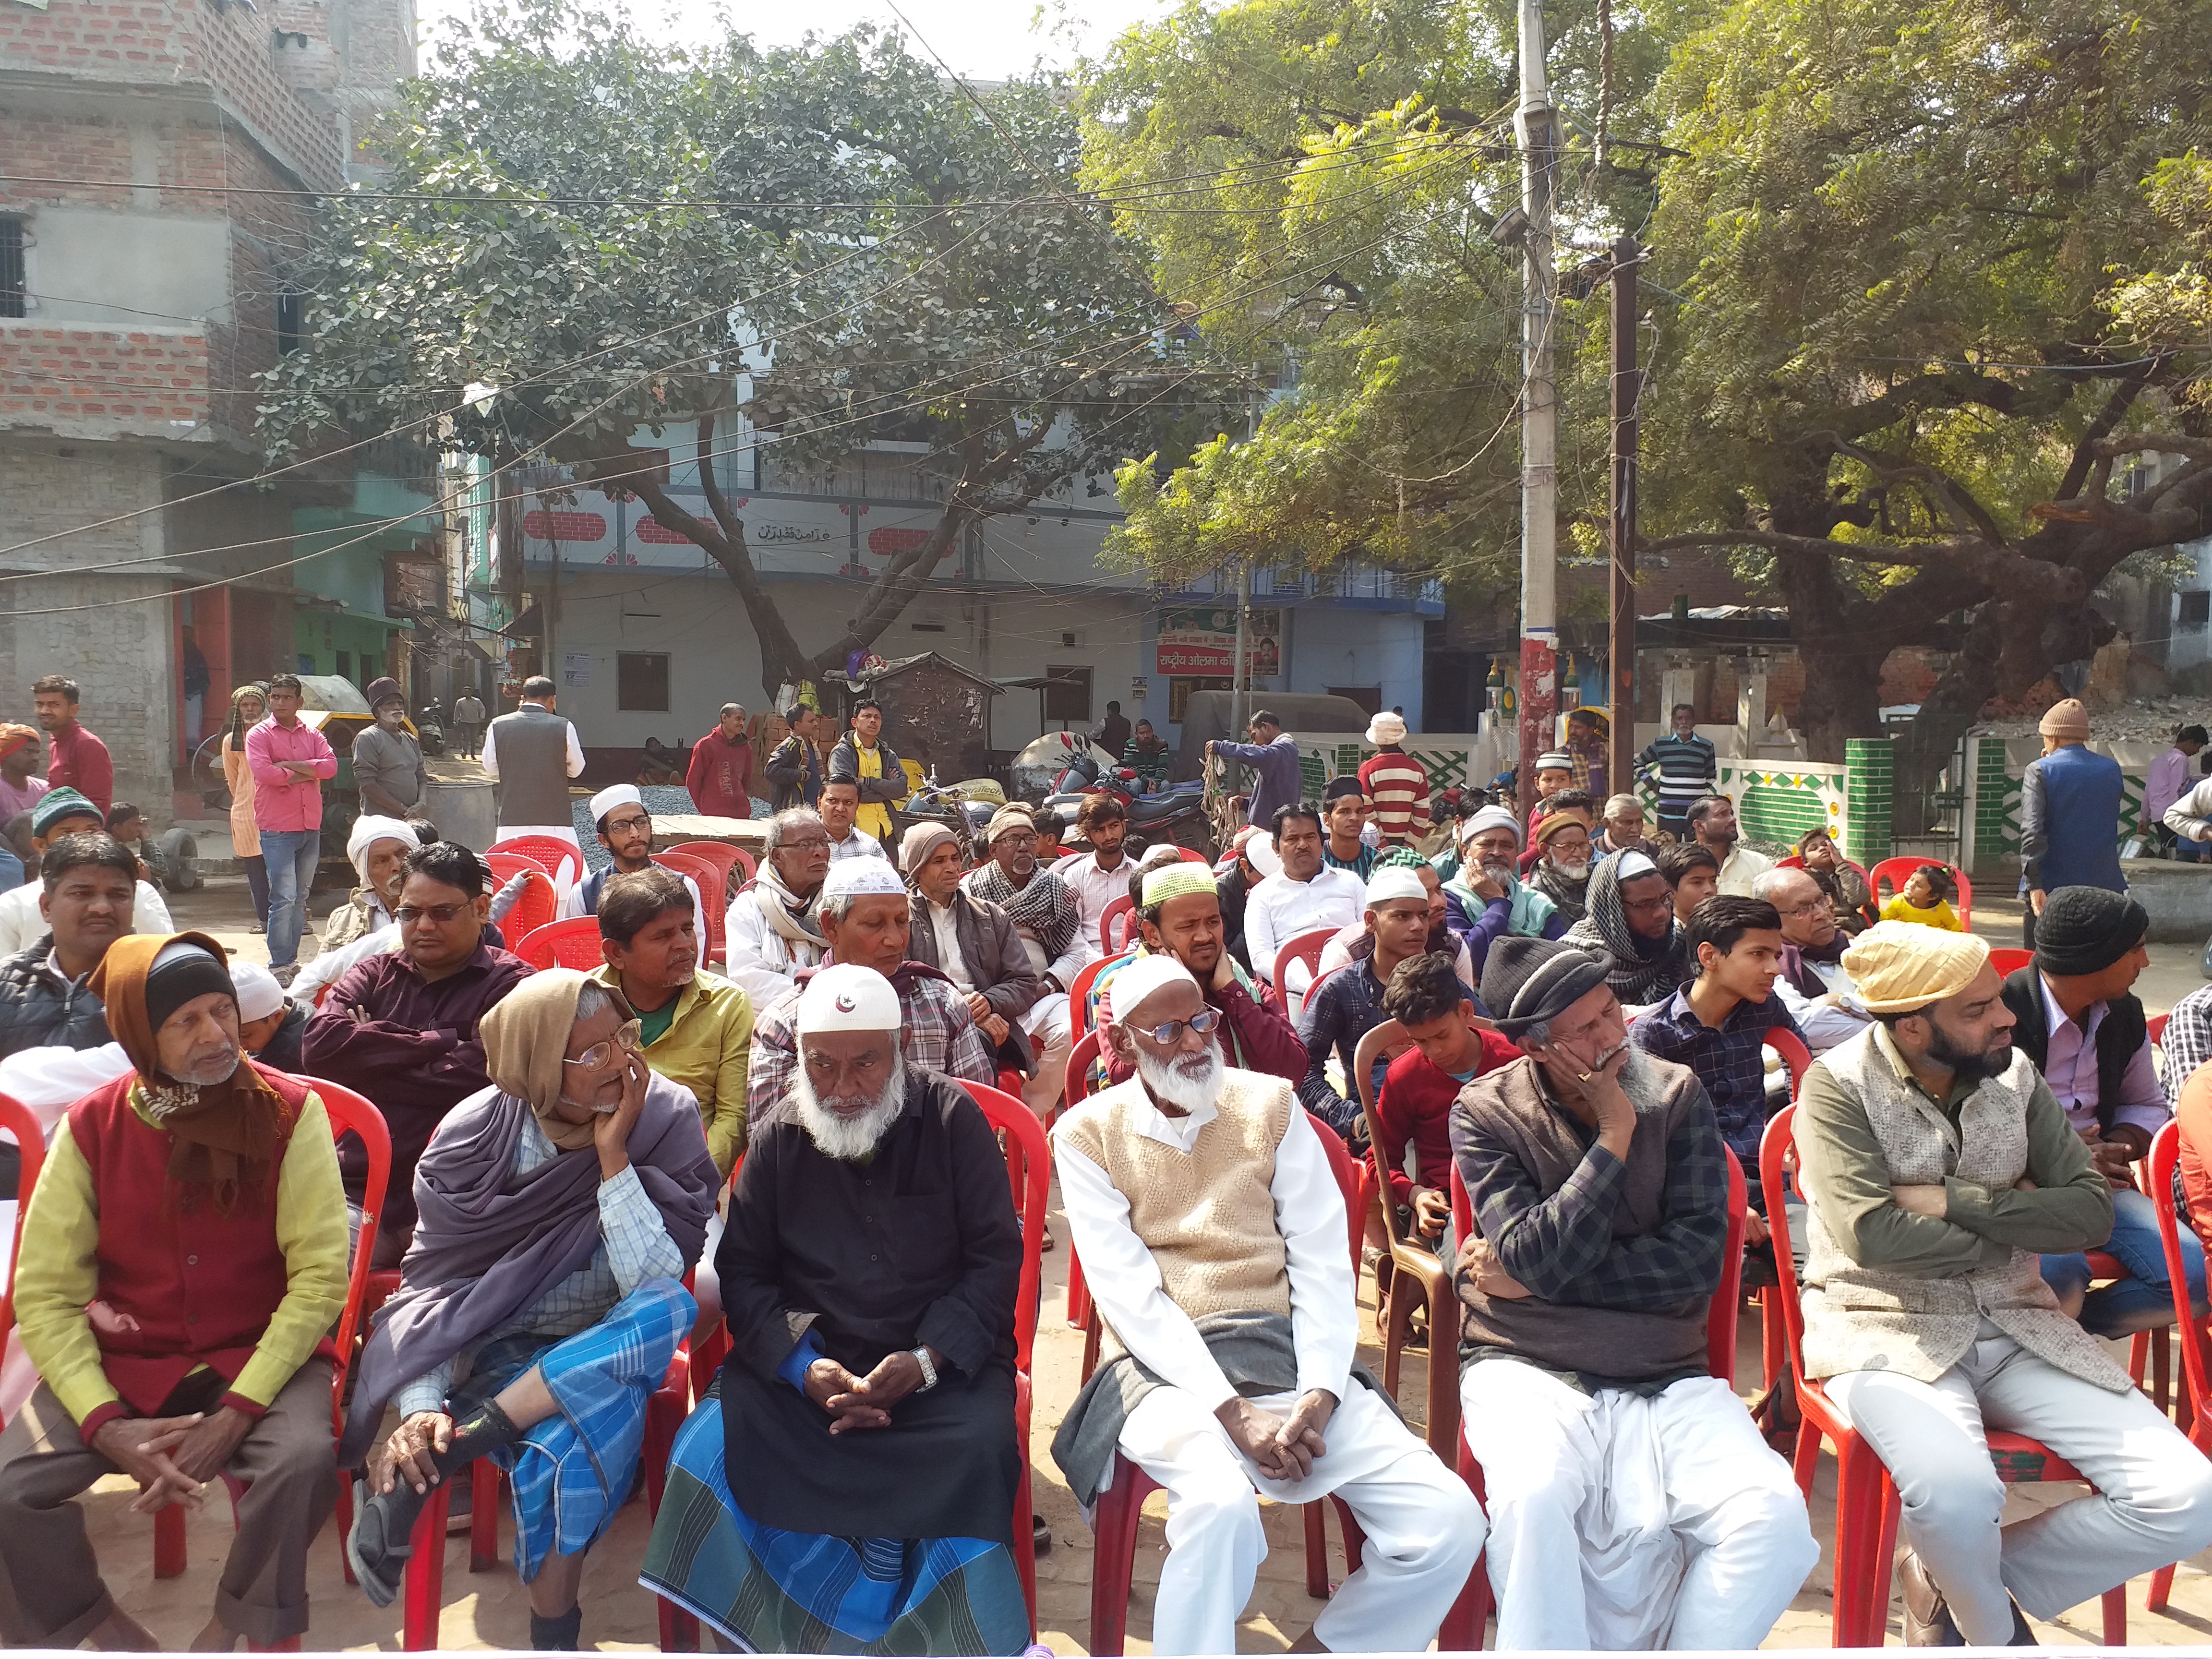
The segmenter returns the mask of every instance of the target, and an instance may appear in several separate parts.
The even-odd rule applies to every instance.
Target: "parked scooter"
[[[1148,796],[1139,793],[1134,771],[1126,767],[1103,769],[1087,754],[1075,752],[1056,778],[1044,804],[1047,810],[1058,811],[1064,823],[1063,845],[1082,846],[1075,824],[1076,814],[1089,794],[1109,792],[1123,803],[1127,817],[1127,836],[1150,846],[1168,841],[1213,856],[1215,841],[1203,809],[1203,785],[1195,780]]]

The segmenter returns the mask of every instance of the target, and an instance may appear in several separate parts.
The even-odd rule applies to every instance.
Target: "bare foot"
[[[113,1609],[108,1618],[89,1633],[88,1639],[96,1649],[105,1651],[158,1652],[161,1650],[160,1644],[149,1630],[118,1607]]]
[[[189,1650],[195,1652],[228,1652],[234,1650],[240,1638],[222,1623],[219,1617],[213,1617],[193,1638]]]

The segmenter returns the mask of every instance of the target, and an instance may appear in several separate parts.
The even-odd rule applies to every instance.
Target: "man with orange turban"
[[[23,1224],[15,1320],[43,1382],[0,1437],[0,1637],[9,1646],[153,1649],[158,1644],[102,1583],[76,1497],[105,1474],[127,1474],[142,1489],[132,1508],[199,1507],[206,1482],[226,1472],[246,1485],[211,1620],[193,1646],[228,1650],[240,1638],[270,1647],[307,1631],[306,1557],[337,1497],[329,1333],[345,1300],[347,1212],[327,1116],[311,1085],[246,1059],[223,948],[202,933],[122,937],[109,948],[89,983],[133,1069],[77,1101],[59,1124]]]

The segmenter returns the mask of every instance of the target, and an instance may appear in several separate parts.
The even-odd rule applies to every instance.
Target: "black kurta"
[[[909,1071],[906,1104],[866,1164],[837,1162],[818,1151],[787,1100],[755,1124],[715,1261],[732,1346],[720,1374],[728,1479],[737,1504],[757,1522],[801,1533],[903,1538],[965,1536],[1009,1543],[1012,1503],[1026,1459],[1014,1436],[1014,1311],[1023,1249],[1003,1158],[988,1120],[960,1086],[936,1073]],[[938,1386],[893,1406],[890,1428],[830,1435],[830,1414],[775,1373],[811,1327],[828,1356],[863,1376],[887,1354],[927,1343],[943,1358]]]

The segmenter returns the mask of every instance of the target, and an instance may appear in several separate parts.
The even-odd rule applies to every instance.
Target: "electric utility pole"
[[[1613,244],[1611,285],[1611,422],[1609,716],[1610,727],[1608,781],[1614,793],[1633,793],[1635,686],[1633,675],[1638,603],[1636,557],[1638,404],[1643,378],[1637,366],[1638,265],[1643,252],[1633,236],[1624,235]]]
[[[1531,798],[1535,757],[1555,742],[1557,724],[1556,526],[1557,395],[1552,365],[1555,275],[1553,231],[1553,190],[1557,148],[1555,115],[1547,89],[1541,0],[1519,0],[1520,97],[1515,122],[1522,161],[1524,275],[1522,513],[1522,537],[1520,759],[1519,781],[1523,805]]]

